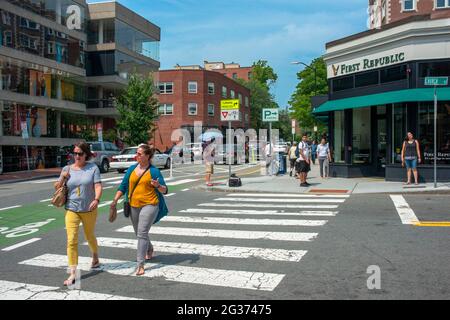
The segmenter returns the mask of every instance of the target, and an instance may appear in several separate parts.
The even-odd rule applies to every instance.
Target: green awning
[[[413,102],[417,102],[434,101],[434,88],[429,88],[411,89],[387,92],[383,93],[356,97],[336,100],[330,100],[319,106],[314,109],[313,113],[320,113],[350,109],[361,108],[394,103]],[[439,101],[450,100],[450,88],[448,87],[437,88],[438,99]]]

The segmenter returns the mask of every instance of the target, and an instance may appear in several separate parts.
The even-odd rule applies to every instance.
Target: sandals
[[[138,266],[136,273],[136,276],[141,276],[145,274],[145,270],[144,266]]]
[[[91,269],[95,269],[100,267],[101,265],[99,260],[98,259],[95,263],[93,262],[92,261],[91,268]]]
[[[148,251],[146,256],[145,259],[147,260],[151,260],[153,257],[153,251],[154,253],[153,249],[152,249]]]
[[[66,280],[64,282],[64,286],[66,286],[66,287],[74,285],[76,281],[76,278],[71,276]]]

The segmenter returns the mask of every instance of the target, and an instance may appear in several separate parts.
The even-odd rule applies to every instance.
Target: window
[[[245,114],[245,122],[248,123],[249,123],[249,114]]]
[[[9,13],[4,11],[1,12],[2,20],[3,24],[6,25],[11,25],[11,17]]]
[[[238,78],[237,73],[233,73],[232,76],[233,79],[237,80]]]
[[[208,115],[210,116],[214,116],[214,104],[208,104]]]
[[[197,103],[189,103],[188,106],[188,115],[197,115],[197,110],[198,106]]]
[[[419,77],[424,78],[424,77],[443,76],[450,76],[450,61],[442,61],[442,62],[420,63],[419,66]]]
[[[392,153],[393,157],[392,158],[392,163],[402,163],[401,157],[401,153],[403,142],[405,138],[407,131],[407,109],[406,105],[402,104],[394,104],[392,110],[392,125],[393,129],[392,146],[393,150]]]
[[[450,8],[450,0],[436,0],[436,8]]]
[[[390,82],[403,80],[407,79],[407,65],[401,65],[399,66],[383,69],[380,71],[381,79],[381,83],[386,83]]]
[[[247,97],[245,97],[245,107],[249,107],[249,98]]]
[[[114,19],[109,19],[107,20],[103,20],[103,43],[114,43],[115,41],[115,26]]]
[[[332,82],[333,86],[333,90],[334,92],[346,90],[354,88],[354,80],[353,76],[349,76],[349,77],[340,78],[338,79],[334,79]]]
[[[159,83],[159,88],[160,94],[173,94],[173,82],[162,82],[164,83]]]
[[[420,142],[421,152],[422,152],[424,164],[434,164],[434,102],[422,102],[419,106],[419,129],[416,137]],[[437,164],[450,164],[450,126],[448,125],[450,122],[450,102],[448,101],[438,102],[437,115]]]
[[[92,144],[91,145],[91,151],[95,152],[102,151],[102,147],[101,143],[94,143]]]
[[[208,82],[208,94],[210,95],[214,95],[215,93],[215,84],[210,82],[209,84]]]
[[[379,79],[378,80],[379,75],[378,71],[371,71],[373,72],[369,72],[361,74],[355,76],[355,87],[362,87],[379,84],[378,83]]]
[[[371,108],[362,108],[360,109],[353,109],[353,122],[352,153],[352,164],[369,164],[371,161]]]
[[[227,87],[223,86],[222,89],[222,96],[223,98],[227,98],[227,94],[228,96],[227,91]]]
[[[334,114],[334,143],[333,148],[334,146],[333,154],[334,158],[334,162],[339,163],[345,163],[345,151],[344,144],[345,146],[344,135],[345,132],[344,127],[344,111],[336,111]]]
[[[235,96],[235,91],[234,90],[230,90],[230,93],[231,99],[235,99],[236,95]]]
[[[173,115],[173,104],[161,104],[158,109],[158,113],[161,115]]]
[[[403,11],[411,11],[416,9],[416,3],[415,5],[416,0],[404,0],[403,3]]]
[[[10,47],[12,46],[12,32],[10,31],[5,31],[4,34],[4,45]]]
[[[189,82],[188,83],[188,93],[195,94],[198,92],[198,86],[197,82],[191,81]]]
[[[434,102],[421,102],[419,105],[419,128],[416,137],[420,143],[420,150],[422,154],[422,159],[424,164],[434,164]],[[448,101],[438,102],[437,111],[437,126],[436,130],[437,140],[436,142],[437,146],[437,164],[450,164],[450,128],[448,124],[450,121],[450,102]]]
[[[55,54],[56,50],[56,44],[53,42],[48,42],[47,49],[48,54],[53,55],[51,54]]]
[[[238,97],[240,104],[241,107],[243,103],[243,100],[242,93],[241,95],[239,92]]]

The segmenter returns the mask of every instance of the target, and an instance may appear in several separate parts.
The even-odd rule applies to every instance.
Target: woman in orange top
[[[153,254],[153,247],[149,238],[149,232],[152,225],[160,220],[163,215],[167,214],[167,211],[162,194],[166,194],[168,190],[163,178],[159,171],[151,165],[151,160],[154,154],[154,150],[147,145],[140,145],[136,153],[137,157],[138,165],[130,168],[111,205],[112,207],[116,207],[118,200],[126,193],[130,198],[131,214],[130,216],[135,233],[138,239],[137,258],[137,276],[145,274],[144,267],[145,261],[151,259]]]

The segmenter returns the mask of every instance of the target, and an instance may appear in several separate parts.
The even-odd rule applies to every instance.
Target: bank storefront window
[[[76,30],[73,26],[74,18],[78,18],[79,13],[80,27],[79,31],[84,31],[86,26],[86,8],[83,6],[71,0],[6,0],[9,2],[46,18],[57,23]]]
[[[334,162],[337,163],[345,163],[345,147],[344,149],[345,144],[344,135],[345,137],[344,122],[344,111],[336,111],[334,114],[334,151],[333,149],[334,157]]]
[[[70,101],[82,103],[86,102],[86,90],[83,82],[83,78],[69,73],[54,69],[2,56],[0,56],[0,88],[7,91],[34,96],[45,97],[50,99],[54,99]]]
[[[394,104],[392,110],[392,130],[393,134],[392,139],[392,149],[393,147],[392,153],[393,157],[392,158],[392,163],[402,163],[401,156],[401,152],[402,148],[407,132],[407,112],[406,105],[400,104]]]
[[[419,73],[421,78],[429,77],[444,76],[450,76],[450,61],[438,61],[440,62],[420,63],[419,66]]]
[[[419,103],[419,127],[417,136],[421,145],[421,150],[423,157],[422,159],[424,164],[434,164],[434,106],[433,102]],[[450,101],[438,102],[437,123],[437,164],[450,164]]]
[[[0,10],[0,46],[5,46],[17,50],[50,59],[58,62],[67,64],[81,68],[85,68],[85,48],[86,44],[82,41],[71,37],[64,33],[43,26],[27,19],[2,10]],[[13,21],[17,21],[20,23],[12,23],[5,17],[10,17]]]
[[[364,108],[360,109],[353,109],[353,116],[352,157],[352,164],[369,164],[371,161],[371,112],[370,108]]]

